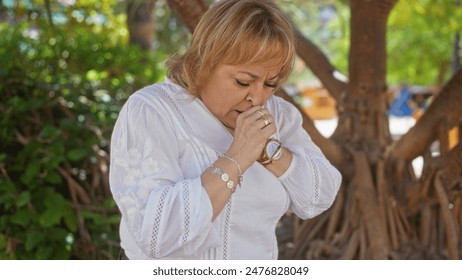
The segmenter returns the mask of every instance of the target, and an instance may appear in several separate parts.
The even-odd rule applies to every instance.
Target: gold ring
[[[264,122],[265,126],[264,127],[268,126],[270,123],[270,122],[267,116],[263,116],[262,118]]]
[[[258,110],[255,112],[258,112],[262,118],[264,115],[264,113],[262,111]]]

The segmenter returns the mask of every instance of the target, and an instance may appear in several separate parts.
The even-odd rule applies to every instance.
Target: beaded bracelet
[[[224,154],[220,155],[219,154],[219,158],[224,158],[229,160],[233,162],[237,166],[239,174],[238,177],[239,178],[238,183],[239,187],[241,187],[241,184],[243,180],[243,176],[241,168],[239,163],[234,159]]]
[[[224,182],[225,182],[227,187],[233,192],[235,192],[234,182],[229,178],[229,174],[225,172],[224,171],[223,169],[212,164],[211,166],[212,168],[212,172],[215,174],[220,175],[220,179]]]

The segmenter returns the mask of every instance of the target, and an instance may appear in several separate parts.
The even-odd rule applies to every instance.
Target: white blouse
[[[113,196],[121,212],[120,234],[121,245],[129,259],[278,259],[278,250],[275,229],[280,218],[289,210],[303,219],[312,218],[332,206],[341,182],[341,175],[328,161],[303,128],[300,112],[291,104],[276,96],[271,97],[264,106],[272,113],[278,130],[276,137],[294,154],[290,168],[279,178],[256,161],[243,175],[242,187],[238,188],[217,218],[212,222],[212,206],[208,195],[202,185],[200,176],[221,154],[225,153],[231,144],[233,136],[219,120],[215,118],[200,100],[191,96],[180,86],[166,80],[165,82],[149,86],[134,93],[122,108],[114,129],[111,142],[110,186]]]

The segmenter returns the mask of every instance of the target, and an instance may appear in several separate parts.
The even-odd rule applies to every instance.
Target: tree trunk
[[[140,46],[143,50],[150,50],[152,47],[152,42],[154,35],[155,27],[154,22],[152,19],[152,12],[155,4],[155,0],[144,1],[134,0],[128,0],[126,11],[127,15],[127,24],[130,36],[130,42]]]
[[[342,133],[350,136],[352,143],[367,150],[371,163],[375,162],[380,156],[384,149],[391,141],[388,125],[386,91],[387,93],[386,76],[386,21],[388,12],[383,10],[383,1],[375,1],[351,0],[351,31],[349,65],[349,82],[343,111],[339,121]]]

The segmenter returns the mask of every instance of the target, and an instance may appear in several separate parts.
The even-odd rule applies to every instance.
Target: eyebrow
[[[259,77],[259,76],[247,71],[238,71],[238,73],[241,73],[246,74],[250,76],[254,79],[261,79],[261,77]],[[281,74],[279,73],[274,76],[267,79],[268,81],[269,79],[269,81],[274,79],[278,77]]]

